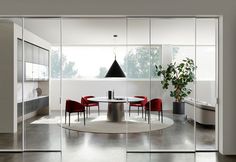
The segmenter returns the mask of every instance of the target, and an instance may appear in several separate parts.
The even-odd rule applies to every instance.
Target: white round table
[[[108,103],[108,107],[107,116],[108,121],[116,122],[120,122],[120,121],[124,120],[124,103],[137,102],[143,101],[145,99],[133,97],[118,97],[113,99],[109,99],[106,97],[94,97],[92,98],[88,98],[89,101],[98,102]]]

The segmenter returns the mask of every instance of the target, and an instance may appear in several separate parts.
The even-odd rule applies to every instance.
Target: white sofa
[[[196,109],[196,122],[201,123],[199,124],[210,125],[215,125],[215,106],[209,104],[205,102],[200,101],[196,101],[195,105]],[[186,99],[185,100],[185,113],[186,117],[194,120],[194,99],[190,98]]]

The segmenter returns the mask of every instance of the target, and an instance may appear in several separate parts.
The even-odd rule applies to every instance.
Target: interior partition
[[[125,147],[126,127],[125,123],[126,113],[125,113],[127,106],[126,102],[122,102],[118,103],[120,98],[122,101],[127,95],[127,85],[126,78],[115,78],[105,77],[115,59],[123,70],[125,66],[124,60],[126,53],[126,18],[63,18],[62,21],[63,36],[62,43],[62,55],[63,59],[62,80],[63,87],[62,100],[63,110],[66,117],[67,115],[67,122],[63,124],[63,132],[65,136],[65,139],[76,138],[73,144],[67,145],[66,141],[63,149],[68,152],[75,147],[80,146],[77,150],[79,152],[86,152],[86,154],[94,154],[94,150],[95,148],[97,153],[105,158],[107,154],[111,154],[114,150],[118,152],[117,156],[121,154],[125,156]],[[78,105],[83,105],[80,112],[75,111],[71,113],[66,111],[66,102],[74,101]],[[91,97],[93,99],[99,99],[95,102],[90,102]],[[103,147],[104,144],[109,144],[111,148]],[[52,81],[57,82],[54,78]],[[102,149],[96,149],[97,148],[104,148]]]
[[[3,69],[2,73],[12,72],[1,81],[5,83],[3,88],[9,88],[5,96],[1,96],[1,102],[11,109],[2,109],[6,123],[0,127],[0,149],[4,150],[27,151],[65,151],[74,153],[74,148],[78,148],[78,153],[84,152],[93,154],[94,149],[105,156],[108,152],[112,155],[112,150],[118,150],[120,155],[129,152],[194,152],[200,150],[217,150],[218,130],[217,131],[218,107],[217,101],[218,95],[218,18],[175,18],[155,17],[135,18],[131,17],[117,18],[101,18],[40,18],[0,19],[0,39],[4,40],[1,45],[1,51],[10,54],[1,56],[3,61],[1,65],[8,67],[8,72]],[[179,100],[184,103],[184,110],[176,110],[173,104],[176,100],[172,81],[167,88],[163,88],[163,75],[158,75],[157,67],[161,65],[164,70],[171,64],[177,66],[182,64],[189,58],[196,67],[192,73],[193,79],[184,87],[190,91]],[[116,60],[126,76],[125,78],[113,78],[105,77],[112,64]],[[70,112],[67,103],[68,99],[82,105],[83,109],[79,112]],[[119,107],[118,113],[122,114],[119,121],[111,121],[108,113]],[[87,96],[98,99],[92,102],[94,106],[87,106],[82,99]],[[161,108],[152,108],[155,104],[153,100],[161,101]],[[104,143],[110,146],[109,150],[103,150]],[[12,82],[6,82],[6,78]],[[107,100],[112,94],[111,100]],[[134,99],[129,101],[128,97]]]
[[[197,67],[196,72],[196,90],[195,101],[196,99],[195,107],[196,113],[195,117],[196,127],[196,150],[217,150],[218,146],[218,126],[218,105],[217,101],[218,97],[218,18],[196,18],[196,63]],[[189,110],[187,114],[191,120],[192,104],[191,98],[188,99],[187,104]]]
[[[60,128],[61,120],[60,92],[61,86],[60,82],[61,68],[61,56],[60,49],[58,49],[57,57],[53,58],[53,60],[51,56],[53,55],[52,50],[53,44],[60,44],[61,36],[61,32],[60,19],[55,18],[24,18],[24,42],[22,42],[24,45],[24,104],[24,150],[27,151],[35,150],[42,151],[61,151],[61,126]],[[55,104],[59,111],[53,111],[53,108],[51,104],[51,87],[56,87],[59,91]],[[56,62],[57,69],[56,70],[58,77],[59,84],[51,83],[51,62]]]
[[[150,132],[150,136],[151,150],[168,151],[194,151],[195,147],[194,131],[195,127],[194,123],[189,123],[186,119],[185,113],[184,102],[185,97],[182,97],[183,92],[185,87],[191,89],[191,94],[195,95],[194,94],[195,90],[194,83],[193,84],[194,79],[183,88],[178,88],[184,84],[182,79],[180,79],[185,73],[186,69],[181,70],[179,65],[185,63],[184,60],[189,59],[195,62],[195,18],[151,18],[151,47],[159,43],[162,47],[161,60],[159,63],[153,60],[154,64],[158,67],[152,72],[155,77],[151,78],[151,89],[152,93],[151,98],[160,102],[162,102],[162,108],[158,109],[158,104],[156,105],[157,111],[152,111],[151,128],[155,124],[159,124],[166,127],[157,131]],[[157,72],[165,69],[167,74],[169,72],[167,69],[172,66],[173,70],[170,69],[170,79],[167,83],[169,85],[165,86],[163,83],[167,75],[168,74],[157,76]],[[183,104],[180,106],[174,106],[174,104]],[[160,94],[155,95],[156,90]],[[162,68],[159,68],[161,64]]]
[[[149,120],[150,112],[145,111],[145,103],[151,99],[150,79],[151,77],[150,61],[151,57],[150,38],[150,18],[127,18],[127,51],[125,59],[126,63],[126,67],[127,81],[128,84],[127,89],[128,95],[133,97],[142,99],[141,103],[129,103],[128,107],[127,118],[127,132],[126,147],[127,151],[150,151],[150,128]],[[161,50],[161,46],[158,46],[153,48],[157,55],[156,60],[158,60],[158,54]]]
[[[147,96],[148,101],[159,99],[162,103],[162,107],[161,111],[146,111],[148,106],[152,107],[152,103],[149,102],[144,108],[150,119],[146,120],[150,131],[146,133],[135,134],[135,135],[127,133],[127,151],[130,152],[147,151],[170,152],[193,152],[196,150],[217,150],[217,119],[217,106],[216,102],[217,94],[217,31],[218,20],[214,18],[141,18],[131,18],[127,20],[127,50],[127,54],[131,53],[129,49],[133,41],[145,47],[142,43],[146,41],[146,52],[143,47],[142,51],[147,56],[140,67],[146,67],[140,70],[138,66],[133,74],[140,72],[144,69],[149,73],[148,78],[149,82],[148,86],[148,92],[143,90],[142,94]],[[178,99],[174,97],[176,92],[171,80],[169,83],[168,89],[162,87],[163,75],[158,76],[155,66],[159,67],[161,65],[164,70],[170,65],[178,66],[190,59],[194,67],[192,71],[192,80],[186,85],[184,95],[181,101],[184,105],[183,110],[176,111],[174,104]],[[140,51],[136,49],[134,54],[138,55]],[[179,72],[175,72],[174,76],[179,77]],[[136,117],[142,119],[137,111]],[[131,71],[132,64],[127,71]],[[136,145],[133,143],[130,141],[136,141]],[[127,127],[127,132],[131,128]],[[137,74],[136,78],[140,79]],[[140,62],[135,63],[140,65]]]

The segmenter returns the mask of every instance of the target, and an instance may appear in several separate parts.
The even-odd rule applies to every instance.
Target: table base
[[[109,103],[108,104],[107,119],[110,121],[115,122],[119,122],[123,120],[124,120],[124,103],[111,103],[113,102]]]

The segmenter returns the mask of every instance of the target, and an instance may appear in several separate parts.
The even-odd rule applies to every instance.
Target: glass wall
[[[64,113],[67,117],[67,121],[63,126],[63,133],[65,137],[64,150],[71,150],[72,154],[74,152],[73,148],[77,148],[78,154],[85,151],[87,155],[94,154],[94,150],[105,158],[107,154],[112,154],[113,150],[118,150],[119,153],[125,154],[125,141],[126,131],[125,118],[126,102],[119,102],[118,99],[122,100],[126,96],[127,90],[126,91],[127,84],[125,78],[104,78],[113,63],[115,59],[123,70],[125,68],[126,46],[126,18],[64,18],[62,22],[62,31],[63,35],[62,44],[63,69],[62,76],[62,100],[63,112],[68,102],[75,101],[76,105],[83,104],[85,107],[80,110],[83,112],[73,112],[70,117],[68,112]],[[108,91],[112,92],[113,96],[108,101]],[[77,138],[73,143],[69,142],[73,138]],[[112,148],[103,147],[105,143]],[[90,101],[90,99],[95,99],[95,101]]]
[[[213,150],[217,149],[217,119],[218,107],[217,103],[218,91],[217,64],[218,44],[218,22],[216,18],[61,18],[20,18],[18,19],[0,19],[0,36],[1,41],[0,50],[11,54],[9,58],[3,58],[13,65],[14,78],[7,78],[13,81],[8,87],[14,89],[14,93],[8,94],[13,100],[8,103],[5,97],[0,97],[12,109],[2,109],[5,115],[0,117],[9,124],[7,131],[3,124],[0,128],[0,150],[38,150],[59,151],[63,149],[69,152],[76,148],[82,152],[89,148],[103,148],[105,142],[111,148],[122,152],[129,151],[180,151]],[[171,81],[163,86],[163,75],[157,73],[162,69],[166,69],[169,65],[178,66],[170,77],[177,78],[192,75],[191,79],[187,78],[187,85],[183,83],[186,79]],[[115,60],[116,60],[126,76],[125,78],[105,78],[106,74]],[[72,99],[85,107],[84,111],[69,113],[67,101]],[[196,68],[189,74],[187,70],[179,71],[189,60]],[[89,106],[83,100],[87,95],[98,100],[88,100],[93,105]],[[111,121],[110,117],[116,110],[120,121]],[[184,102],[184,107],[173,105],[177,101]],[[108,100],[108,90],[113,96],[112,100]],[[184,86],[182,90],[178,89],[179,85]],[[108,149],[100,154],[112,151]],[[179,83],[173,87],[172,83]],[[8,86],[7,82],[4,86]],[[95,150],[91,149],[91,153]]]
[[[24,61],[25,71],[24,94],[24,111],[25,109],[24,118],[24,150],[54,150],[59,151],[61,148],[61,129],[60,124],[61,120],[60,93],[60,79],[57,83],[51,82],[50,75],[50,69],[52,60],[50,59],[53,44],[60,45],[60,19],[48,18],[24,18],[24,55],[25,57]],[[55,70],[60,77],[61,73],[61,56],[59,51],[57,54],[57,58],[53,60],[58,68]],[[54,91],[54,99],[49,96],[54,88],[58,91],[55,93]]]
[[[180,150],[181,151],[189,151],[194,150],[194,125],[192,125],[186,121],[185,112],[184,107],[174,106],[174,103],[178,104],[182,102],[184,105],[184,99],[183,95],[185,88],[191,88],[193,95],[194,93],[194,86],[193,82],[188,84],[184,88],[184,83],[181,77],[186,74],[181,70],[179,65],[184,63],[183,59],[184,60],[188,58],[193,60],[194,63],[195,59],[195,18],[153,18],[151,21],[151,46],[158,44],[162,45],[162,62],[158,64],[154,61],[156,66],[159,67],[157,71],[166,70],[164,75],[160,75],[159,79],[151,78],[151,98],[154,102],[151,102],[151,108],[154,108],[150,115],[151,119],[150,126],[153,130],[156,127],[161,127],[158,129],[150,132],[150,140],[151,150],[170,151]],[[167,84],[163,79],[167,77],[172,78],[171,80],[167,81]],[[157,109],[159,108],[158,103],[162,102],[162,109]],[[173,69],[167,70],[168,66],[172,64]],[[184,45],[181,49],[177,47]],[[162,69],[158,66],[162,65]]]
[[[149,25],[150,23],[148,18],[127,18],[127,52],[126,56],[127,60],[126,68],[127,78],[127,88],[128,96],[139,98],[143,99],[142,104],[135,102],[130,102],[128,106],[127,119],[127,134],[126,145],[127,143],[126,149],[130,151],[137,151],[142,150],[146,151],[150,150],[150,126],[148,123],[148,117],[145,121],[145,116],[149,116],[149,114],[145,114],[144,104],[150,99],[150,76],[151,78],[150,71],[150,44],[149,46],[150,40]],[[160,56],[161,48],[159,45],[152,49],[155,53],[155,60],[160,60]]]
[[[218,37],[217,32],[218,20],[214,18],[211,19],[207,18],[202,18],[200,19],[196,19],[196,63],[197,67],[196,74],[196,93],[195,102],[196,100],[195,107],[196,113],[195,117],[196,125],[196,150],[215,150],[217,147],[217,119],[218,119],[217,115],[218,111],[217,99],[218,95],[217,92],[218,87],[217,76],[217,56],[218,50],[217,43]]]
[[[136,79],[140,82],[145,80],[150,81],[139,96],[147,96],[149,102],[146,106],[146,112],[149,116],[150,124],[147,123],[144,129],[148,129],[147,133],[134,134],[128,132],[132,127],[127,123],[127,151],[185,151],[204,150],[213,150],[217,149],[216,144],[215,118],[217,118],[216,103],[217,90],[216,75],[217,67],[216,63],[217,49],[217,19],[211,18],[206,19],[184,18],[129,18],[127,21],[127,55],[130,55],[130,49],[137,55],[132,54],[132,59],[138,57],[138,53],[145,53],[147,58],[141,59],[143,61],[129,61],[127,67],[127,72],[137,76]],[[173,105],[178,99],[179,88],[173,85],[170,80],[167,87],[163,88],[163,75],[158,76],[156,66],[162,65],[162,69],[166,69],[171,64],[179,68],[184,65],[186,59],[193,63],[194,67],[190,73],[186,72],[176,71],[171,74],[179,85],[185,81],[177,78],[184,74],[193,75],[181,91],[181,102],[184,102],[184,108],[178,109]],[[141,108],[138,114],[138,107],[131,106],[131,118],[142,119],[141,114]],[[162,111],[156,110],[155,100],[162,101]],[[134,84],[128,84],[128,92],[136,86]],[[142,48],[132,47],[136,44],[142,45]],[[132,71],[132,64],[136,65],[136,71]],[[144,78],[140,77],[143,71],[147,74]],[[144,84],[137,86],[140,90],[146,84]],[[149,106],[155,110],[152,111],[147,111]],[[138,70],[140,66],[143,70]],[[205,110],[208,106],[210,110]],[[210,119],[212,123],[208,123]],[[199,109],[200,104],[201,110]]]

